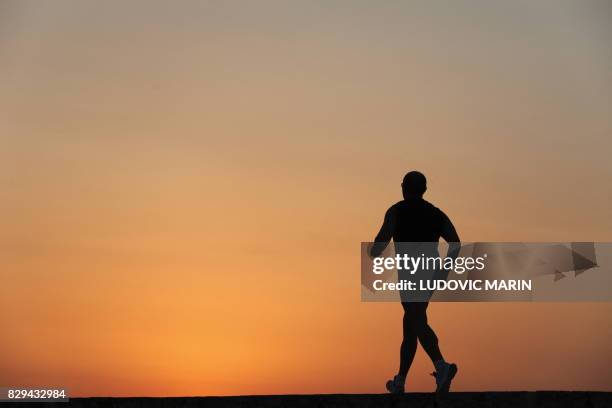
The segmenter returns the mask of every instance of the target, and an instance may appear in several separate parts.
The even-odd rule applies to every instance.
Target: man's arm
[[[380,256],[385,249],[392,238],[395,227],[396,219],[395,214],[394,207],[390,207],[387,211],[385,215],[383,224],[379,232],[375,238],[374,243],[371,247],[369,252],[371,257],[376,257]]]
[[[442,212],[443,220],[441,236],[449,245],[447,257],[454,259],[458,256],[460,250],[461,244],[460,239],[458,235],[454,226],[448,216]]]

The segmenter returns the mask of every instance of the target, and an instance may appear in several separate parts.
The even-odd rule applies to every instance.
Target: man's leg
[[[411,327],[409,322],[410,318],[406,310],[406,306],[404,306],[403,329],[403,338],[400,349],[400,365],[398,375],[404,378],[406,377],[415,356],[417,347],[417,334]]]
[[[415,332],[421,345],[428,355],[431,360],[434,364],[438,361],[443,360],[441,352],[439,348],[438,339],[433,329],[429,326],[426,311],[428,306],[428,302],[416,302],[414,303],[410,303],[408,307],[410,309],[409,318],[409,322],[412,326],[411,330]]]
[[[457,366],[446,362],[443,358],[438,345],[438,339],[435,333],[428,324],[426,311],[428,306],[428,302],[422,302],[418,303],[410,303],[407,307],[410,311],[405,313],[408,317],[412,330],[416,332],[419,342],[430,358],[434,365],[436,371],[434,375],[436,379],[436,392],[445,392],[449,391],[452,380],[457,372]]]
[[[415,355],[417,347],[417,334],[410,323],[410,309],[407,307],[408,303],[403,302],[402,305],[404,307],[403,328],[403,339],[400,348],[400,365],[398,374],[393,379],[388,381],[386,387],[389,392],[396,394],[404,393],[405,380]]]

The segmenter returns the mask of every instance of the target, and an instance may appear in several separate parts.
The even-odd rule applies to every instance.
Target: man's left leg
[[[441,353],[438,342],[438,338],[433,330],[428,324],[426,311],[428,306],[428,302],[417,302],[408,304],[411,309],[410,316],[414,317],[411,323],[421,345],[428,355],[434,365],[435,369],[434,377],[436,378],[437,392],[447,392],[450,388],[451,382],[457,371],[457,366],[454,364],[450,364],[445,361]]]
[[[439,346],[438,338],[432,328],[428,325],[428,321],[426,311],[429,304],[428,302],[417,302],[411,303],[406,306],[411,309],[410,314],[411,317],[410,322],[413,328],[412,330],[416,333],[419,342],[434,364],[438,361],[443,359]]]

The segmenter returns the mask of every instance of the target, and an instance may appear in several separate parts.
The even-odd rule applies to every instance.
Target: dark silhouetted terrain
[[[431,393],[412,393],[401,396],[378,394],[348,394],[302,395],[250,396],[220,397],[145,398],[72,398],[69,403],[21,403],[17,406],[13,403],[5,403],[6,406],[19,407],[30,405],[40,408],[45,405],[66,408],[70,407],[123,408],[155,407],[162,408],[217,407],[262,407],[277,408],[324,407],[349,407],[353,408],[380,407],[487,407],[495,408],[516,407],[612,407],[612,392],[567,392],[543,391],[541,392],[457,392],[438,399]]]

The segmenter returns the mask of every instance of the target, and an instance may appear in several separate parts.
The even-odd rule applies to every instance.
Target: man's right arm
[[[372,258],[380,256],[385,249],[392,238],[395,227],[396,220],[395,211],[394,207],[390,207],[387,211],[384,218],[383,224],[379,232],[375,238],[374,242],[370,249],[369,253]]]

